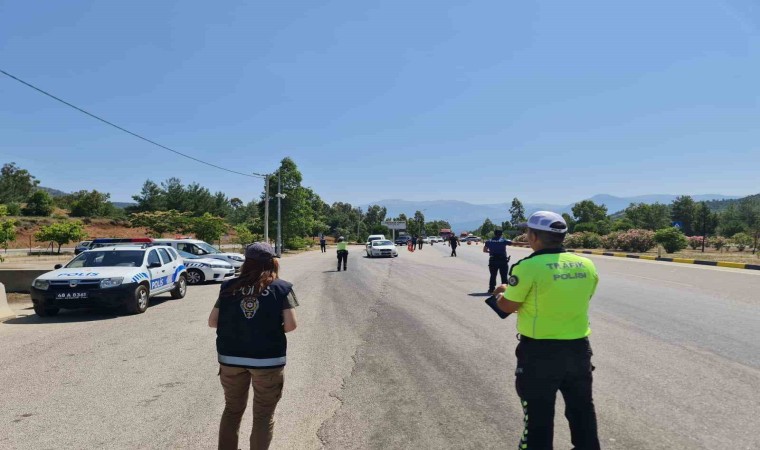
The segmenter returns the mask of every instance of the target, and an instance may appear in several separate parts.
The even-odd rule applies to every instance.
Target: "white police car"
[[[121,308],[128,313],[136,314],[146,312],[150,297],[169,292],[174,299],[184,298],[187,290],[187,272],[183,260],[174,249],[165,246],[153,247],[123,245],[99,248],[86,251],[77,256],[64,266],[56,265],[56,270],[47,273],[32,281],[31,294],[35,312],[40,316],[56,315],[61,308],[70,309],[89,307]]]
[[[179,255],[184,260],[184,264],[187,269],[187,280],[190,285],[200,284],[207,281],[224,281],[235,276],[235,268],[229,263],[220,259],[205,258],[182,251],[178,251]]]
[[[159,245],[166,245],[170,246],[178,251],[183,251],[196,256],[207,258],[218,259],[230,263],[235,269],[238,274],[244,262],[244,255],[239,253],[231,253],[223,252],[203,241],[195,239],[153,239],[153,243]]]

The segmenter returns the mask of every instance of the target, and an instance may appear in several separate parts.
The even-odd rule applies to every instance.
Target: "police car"
[[[149,247],[142,245],[122,245],[98,248],[86,251],[77,256],[64,266],[56,265],[56,270],[47,273],[35,279],[32,284],[31,293],[34,309],[38,316],[56,315],[61,308],[70,309],[90,307],[119,308],[128,313],[135,314],[146,312],[150,298],[163,293],[170,293],[172,298],[177,299],[183,298],[187,290],[187,270],[182,259],[174,249],[165,246]]]
[[[238,274],[244,262],[244,255],[237,253],[230,253],[222,252],[218,249],[201,240],[184,238],[182,239],[153,239],[154,244],[170,246],[178,251],[183,251],[191,254],[197,256],[225,261],[232,265]]]
[[[177,251],[184,261],[184,264],[187,269],[187,280],[190,285],[200,284],[207,281],[224,281],[235,276],[235,268],[227,262],[219,259],[205,258],[182,251]]]

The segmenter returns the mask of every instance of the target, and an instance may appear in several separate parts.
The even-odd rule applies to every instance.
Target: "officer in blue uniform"
[[[489,253],[489,268],[490,276],[488,290],[489,294],[493,293],[496,286],[496,277],[498,272],[501,279],[501,284],[506,284],[508,276],[508,266],[509,258],[507,255],[506,247],[512,245],[512,241],[506,239],[502,236],[503,232],[501,228],[496,228],[494,232],[493,238],[485,242],[483,249],[483,253]]]

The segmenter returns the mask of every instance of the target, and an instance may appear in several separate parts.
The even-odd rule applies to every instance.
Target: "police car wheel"
[[[34,305],[34,310],[36,314],[40,317],[54,316],[58,314],[60,310],[60,309],[56,307],[48,308],[43,307],[45,306],[39,305]]]
[[[185,297],[187,289],[187,281],[185,275],[181,275],[176,283],[175,288],[171,292],[171,297],[174,299],[180,299]]]
[[[193,285],[202,284],[205,280],[205,276],[201,270],[195,269],[189,269],[187,273],[187,280],[188,284]]]
[[[146,286],[140,284],[135,290],[133,297],[126,306],[126,312],[130,314],[139,314],[143,313],[147,310],[149,301],[149,292]]]

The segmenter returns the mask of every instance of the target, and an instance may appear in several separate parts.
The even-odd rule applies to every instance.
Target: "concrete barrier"
[[[5,285],[5,292],[20,293],[29,293],[31,285],[34,279],[45,273],[49,272],[51,270],[29,269],[5,269],[0,271],[0,283]]]
[[[11,310],[7,302],[7,298],[4,284],[0,283],[0,322],[4,319],[11,318],[15,318],[16,314]]]

